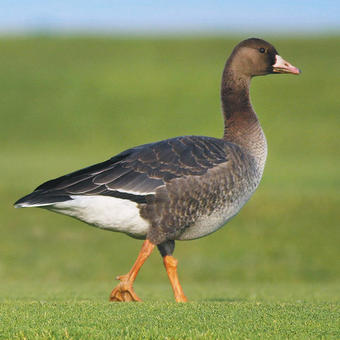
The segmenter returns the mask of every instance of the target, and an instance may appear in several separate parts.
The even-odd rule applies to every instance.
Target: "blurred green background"
[[[70,286],[81,290],[85,286],[100,287],[99,299],[106,301],[116,275],[128,272],[142,243],[124,235],[95,229],[71,218],[38,209],[13,209],[13,202],[47,180],[106,159],[129,147],[181,135],[204,135],[220,137],[223,130],[219,96],[220,77],[226,59],[240,37],[220,38],[147,39],[42,37],[31,38],[0,38],[0,69],[0,179],[0,217],[0,285],[3,296],[43,296],[54,290],[67,291]],[[254,287],[266,284],[288,285],[292,291],[300,284],[335,284],[340,281],[339,148],[340,70],[335,59],[340,53],[340,37],[304,38],[263,37],[273,43],[282,57],[303,70],[302,76],[273,75],[254,79],[251,88],[252,103],[260,119],[268,141],[269,153],[262,183],[252,199],[226,227],[206,238],[188,242],[177,242],[175,255],[179,260],[180,277],[187,295],[197,286],[199,297],[212,283],[219,286],[221,296],[227,295],[228,285]],[[145,294],[158,298],[172,293],[160,258],[156,250],[140,272],[136,285],[150,285]]]

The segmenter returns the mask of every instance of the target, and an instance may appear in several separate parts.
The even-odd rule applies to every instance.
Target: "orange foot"
[[[110,301],[119,302],[141,302],[142,300],[138,297],[134,291],[132,286],[132,282],[128,279],[128,275],[117,276],[117,280],[120,280],[120,282],[117,286],[111,293],[110,297]]]

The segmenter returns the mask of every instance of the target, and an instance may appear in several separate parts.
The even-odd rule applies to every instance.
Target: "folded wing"
[[[30,194],[22,198],[14,204],[19,207],[44,206],[72,199],[72,195],[97,195],[110,196],[129,200],[139,203],[145,203],[148,195],[154,195],[157,188],[161,187],[175,178],[188,176],[203,175],[209,169],[219,164],[228,161],[224,146],[224,141],[215,138],[195,136],[184,136],[144,145],[129,149],[115,156],[108,160],[49,181],[39,186]]]

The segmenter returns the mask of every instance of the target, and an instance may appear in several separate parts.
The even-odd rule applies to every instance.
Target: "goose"
[[[176,240],[191,240],[207,236],[225,225],[232,217],[236,215],[253,194],[260,182],[264,169],[267,153],[267,142],[259,121],[250,101],[249,90],[251,79],[255,76],[271,74],[300,74],[300,70],[284,60],[270,43],[258,38],[249,38],[239,43],[233,50],[226,62],[222,76],[221,89],[221,103],[224,120],[224,133],[222,138],[199,136],[182,136],[131,148],[105,161],[48,181],[37,187],[34,191],[15,202],[15,207],[39,207],[70,216],[102,229],[124,233],[134,238],[145,240],[134,264],[128,274],[116,277],[120,281],[110,294],[110,301],[141,301],[133,289],[133,284],[141,267],[156,246],[160,253],[177,302],[188,301],[179,282],[177,271],[178,260],[173,256]]]

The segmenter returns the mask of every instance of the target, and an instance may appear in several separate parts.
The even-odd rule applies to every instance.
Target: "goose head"
[[[297,75],[301,73],[299,69],[283,59],[279,54],[273,45],[261,39],[255,38],[251,38],[243,41],[236,46],[233,51],[229,60],[231,68],[239,74],[251,77],[269,74],[293,74]]]

